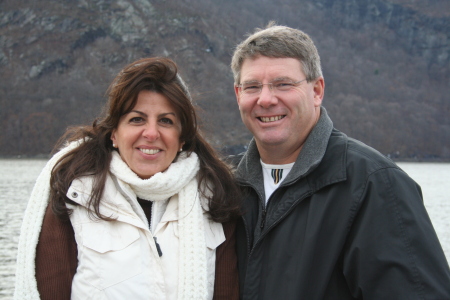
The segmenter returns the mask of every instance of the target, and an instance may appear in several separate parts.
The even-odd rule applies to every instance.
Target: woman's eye
[[[159,121],[165,124],[168,124],[172,125],[173,123],[173,121],[169,118],[163,118]]]
[[[141,117],[134,117],[130,119],[130,123],[139,123],[143,121],[143,118]]]

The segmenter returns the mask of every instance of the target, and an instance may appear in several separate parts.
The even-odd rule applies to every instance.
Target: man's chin
[[[257,144],[263,147],[279,147],[281,146],[286,142],[286,138],[281,137],[280,134],[276,134],[276,133],[272,135],[268,135],[257,137],[255,135],[255,139],[257,143]]]

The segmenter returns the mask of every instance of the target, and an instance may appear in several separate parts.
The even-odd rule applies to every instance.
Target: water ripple
[[[14,288],[14,281],[17,247],[22,219],[26,204],[36,179],[46,162],[45,160],[10,160],[0,159],[0,202],[2,206],[0,214],[0,299],[12,299]],[[421,185],[425,201],[425,205],[429,214],[448,260],[450,256],[450,214],[450,189],[446,181],[450,176],[450,164],[400,163],[400,167],[404,170]]]

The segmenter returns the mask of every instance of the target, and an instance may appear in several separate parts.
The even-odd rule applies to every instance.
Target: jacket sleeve
[[[41,300],[70,300],[72,280],[77,268],[77,247],[72,226],[69,220],[65,222],[58,219],[53,213],[51,209],[51,205],[48,205],[45,213],[37,247],[35,260],[36,268],[36,281]]]
[[[425,299],[450,299],[450,271],[443,251],[423,203],[420,187],[400,169],[392,168],[386,168],[377,171],[370,175],[366,185],[360,197],[359,208],[355,209],[355,215],[352,223],[343,258],[343,269],[348,285],[353,296],[358,299],[394,299],[398,300]]]
[[[235,235],[236,223],[232,221],[231,222],[223,223],[224,232],[226,240],[221,245],[217,247],[216,254],[216,268],[213,300],[239,300],[239,287],[237,263],[237,258],[235,246],[236,246],[236,239]]]

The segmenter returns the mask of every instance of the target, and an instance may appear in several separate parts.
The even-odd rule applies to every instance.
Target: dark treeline
[[[179,64],[181,72],[191,88],[194,97],[201,108],[202,127],[214,145],[232,152],[240,151],[251,137],[241,122],[232,86],[233,80],[229,65],[234,46],[248,33],[274,19],[279,24],[299,28],[310,34],[317,45],[322,58],[326,87],[324,103],[337,128],[398,160],[450,160],[450,103],[449,99],[450,57],[450,3],[445,0],[393,0],[335,1],[329,0],[231,1],[187,0],[55,1],[2,0],[0,7],[0,156],[24,156],[47,155],[68,126],[91,123],[101,110],[105,100],[105,91],[116,73],[129,62],[145,56],[169,56]]]

